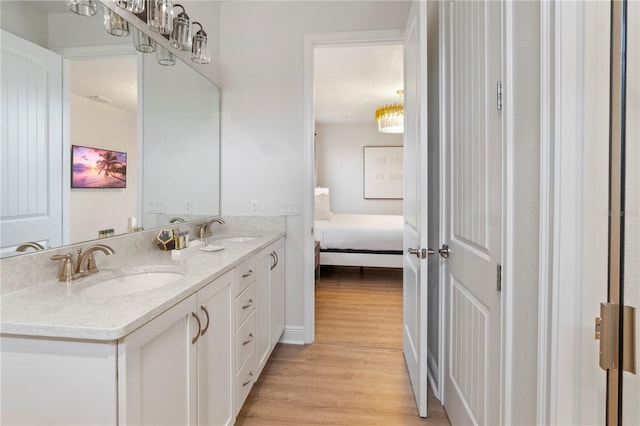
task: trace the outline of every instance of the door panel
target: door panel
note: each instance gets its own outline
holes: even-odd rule
[[[62,63],[59,55],[2,30],[1,38],[2,42],[1,98],[2,123],[0,135],[1,143],[1,172],[2,191],[0,228],[2,239],[0,244],[2,257],[16,255],[15,246],[28,241],[37,242],[46,247],[62,245],[62,120],[61,115]]]
[[[496,106],[496,83],[501,80],[501,2],[482,2],[454,1],[449,4],[448,38],[450,42],[449,56],[450,82],[448,93],[450,112],[448,127],[450,138],[448,181],[449,204],[449,228],[446,242],[449,246],[448,271],[448,302],[449,318],[448,341],[449,345],[448,370],[445,376],[445,405],[452,424],[497,424],[499,420],[500,394],[500,362],[501,298],[496,286],[497,267],[501,260],[502,160],[502,137],[500,112]]]
[[[405,121],[404,144],[404,218],[404,241],[403,318],[403,349],[419,413],[424,418],[427,414],[427,310],[428,306],[427,267],[426,259],[422,258],[420,249],[427,248],[427,138],[426,119],[427,115],[426,66],[426,4],[422,2],[414,2],[410,12],[405,35],[405,57],[404,61],[405,97],[404,101]],[[416,249],[417,256],[409,253],[408,249]]]

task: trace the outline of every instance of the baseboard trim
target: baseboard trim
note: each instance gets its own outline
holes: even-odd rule
[[[298,326],[285,326],[284,332],[279,340],[279,343],[290,344],[304,345],[305,338],[304,331],[304,327]]]

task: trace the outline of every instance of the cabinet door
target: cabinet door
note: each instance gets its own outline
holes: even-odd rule
[[[271,246],[259,252],[256,256],[256,267],[257,271],[256,275],[255,290],[255,320],[256,324],[255,343],[257,365],[258,373],[261,372],[269,356],[271,347],[270,344],[270,297],[269,280],[271,261]]]
[[[285,316],[285,299],[284,276],[284,263],[285,259],[284,248],[284,239],[281,239],[272,245],[272,254],[270,257],[270,274],[269,278],[270,286],[270,346],[272,350],[278,342],[284,330]]]
[[[196,295],[192,295],[145,325],[121,340],[119,345],[118,368],[119,384],[118,382],[119,425],[153,425],[166,424],[195,425],[196,421],[197,357],[196,345],[191,343],[198,330],[197,323],[191,316],[196,312]]]
[[[228,425],[233,423],[233,392],[232,385],[235,375],[232,369],[232,319],[233,311],[231,307],[234,302],[233,294],[235,287],[235,273],[233,269],[198,292],[198,313],[202,322],[202,329],[201,336],[198,342],[198,425]]]

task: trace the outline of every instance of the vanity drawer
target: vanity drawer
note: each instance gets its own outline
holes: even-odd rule
[[[254,282],[243,292],[236,298],[236,327],[240,327],[255,309],[256,291],[256,287]]]
[[[252,313],[242,326],[236,331],[236,365],[239,369],[245,362],[250,353],[255,349],[255,313]]]
[[[249,356],[245,363],[242,366],[236,376],[236,384],[235,388],[236,392],[236,415],[240,410],[250,391],[257,378],[256,375],[256,363],[255,350]]]
[[[236,296],[243,292],[247,287],[255,281],[256,270],[256,266],[255,255],[241,263],[236,267]]]

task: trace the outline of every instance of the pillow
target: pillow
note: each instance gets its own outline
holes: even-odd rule
[[[315,189],[315,193],[316,197],[318,195],[324,194],[329,195],[329,188],[320,187],[316,187]]]
[[[320,194],[315,196],[315,220],[330,220],[331,216],[329,196],[328,194]]]

